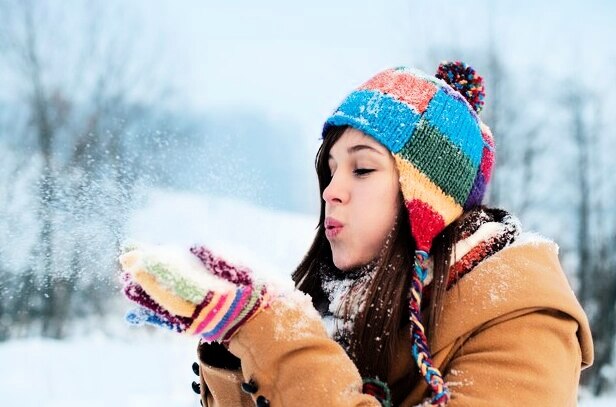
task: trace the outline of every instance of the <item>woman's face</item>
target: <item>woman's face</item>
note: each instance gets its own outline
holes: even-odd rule
[[[322,197],[325,202],[325,219],[326,235],[331,247],[334,265],[341,270],[345,270],[368,263],[377,257],[384,244],[388,234],[394,227],[401,203],[399,196],[399,178],[394,159],[389,150],[371,137],[353,128],[348,128],[331,148],[328,163],[332,176],[331,181],[325,189]],[[343,227],[334,227],[340,223]]]

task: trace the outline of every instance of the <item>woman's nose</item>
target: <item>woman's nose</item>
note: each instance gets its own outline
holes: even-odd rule
[[[340,203],[348,201],[348,188],[343,178],[345,178],[340,175],[340,171],[337,171],[331,179],[327,187],[324,189],[322,197],[326,203]]]

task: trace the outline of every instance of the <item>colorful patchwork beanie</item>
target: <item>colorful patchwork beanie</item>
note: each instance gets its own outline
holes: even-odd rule
[[[436,75],[432,76],[418,70],[404,67],[389,69],[379,73],[348,95],[324,124],[323,138],[330,126],[351,126],[374,138],[390,150],[394,158],[400,177],[400,185],[409,217],[412,235],[416,243],[415,264],[412,280],[410,311],[413,356],[423,376],[433,391],[432,405],[445,405],[450,396],[440,372],[432,366],[431,356],[421,319],[421,299],[424,283],[428,274],[427,262],[434,238],[465,211],[482,203],[494,161],[494,143],[490,130],[481,120],[478,115],[483,105],[484,93],[483,79],[469,66],[461,62],[444,62],[439,65]]]

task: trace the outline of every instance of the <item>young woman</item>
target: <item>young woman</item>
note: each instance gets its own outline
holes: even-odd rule
[[[201,247],[191,250],[212,275],[232,288],[221,288],[210,280],[201,283],[209,288],[187,302],[182,312],[169,298],[169,293],[134,272],[129,297],[149,310],[148,319],[204,338],[199,347],[199,363],[192,365],[201,382],[192,384],[205,406],[412,406],[418,404],[460,406],[563,406],[576,404],[580,370],[592,364],[593,350],[588,320],[576,299],[559,264],[557,245],[549,240],[522,232],[518,220],[506,211],[482,206],[494,159],[494,145],[490,131],[478,116],[484,97],[482,78],[469,66],[460,62],[440,64],[435,77],[406,67],[383,71],[349,94],[324,125],[322,144],[315,161],[322,199],[319,224],[313,244],[293,275],[297,288],[311,297],[308,303],[293,299],[293,295],[274,294],[264,285],[255,285],[247,270],[235,268]]]

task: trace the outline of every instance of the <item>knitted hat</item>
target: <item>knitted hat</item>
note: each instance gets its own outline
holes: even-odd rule
[[[433,367],[421,319],[421,296],[427,273],[427,260],[434,238],[466,210],[481,204],[490,178],[494,160],[494,143],[490,130],[478,116],[483,104],[484,92],[483,79],[469,66],[461,62],[443,62],[439,66],[435,77],[415,69],[400,67],[380,72],[347,96],[333,114],[326,120],[323,130],[323,138],[330,126],[351,126],[374,138],[391,151],[400,176],[399,180],[410,222],[412,235],[417,247],[410,305],[413,341],[413,355],[423,375],[435,394],[431,402],[440,406],[449,400],[449,392],[438,370]]]

